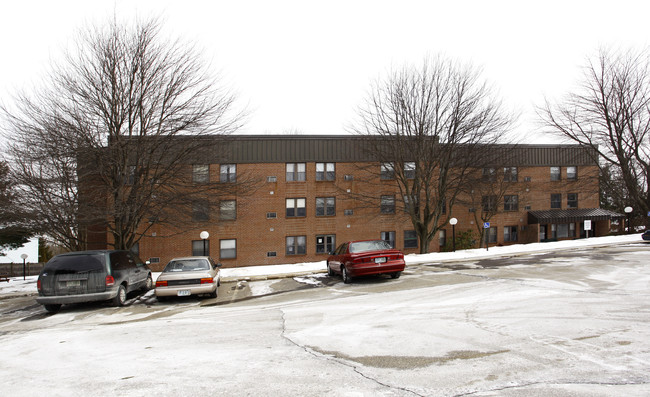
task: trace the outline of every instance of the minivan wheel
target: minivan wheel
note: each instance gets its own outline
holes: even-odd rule
[[[341,270],[343,282],[346,284],[348,284],[352,281],[345,266],[342,266]]]
[[[146,281],[144,287],[142,288],[146,291],[148,291],[152,289],[153,287],[153,282],[151,274],[149,274]]]
[[[116,306],[123,306],[126,301],[127,295],[125,286],[123,284],[119,285],[117,294],[113,300],[113,305]]]
[[[45,304],[44,307],[48,313],[58,313],[61,307],[61,304]]]

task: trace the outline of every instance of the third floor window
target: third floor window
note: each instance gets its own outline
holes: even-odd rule
[[[335,181],[335,163],[316,163],[316,181]]]
[[[222,164],[220,168],[220,182],[236,182],[236,164]]]
[[[302,182],[306,181],[306,163],[286,163],[286,181],[290,182],[294,182],[298,181]]]

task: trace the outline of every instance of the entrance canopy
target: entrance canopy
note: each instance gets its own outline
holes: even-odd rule
[[[555,224],[579,222],[586,220],[597,221],[619,219],[624,219],[625,216],[611,211],[598,208],[593,208],[589,209],[557,209],[534,211],[528,211],[528,224]]]

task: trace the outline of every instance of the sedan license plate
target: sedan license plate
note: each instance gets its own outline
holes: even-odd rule
[[[374,259],[375,263],[379,264],[381,263],[385,263],[387,259],[386,257],[379,257]]]
[[[190,296],[191,294],[190,290],[180,290],[177,292],[177,296]]]

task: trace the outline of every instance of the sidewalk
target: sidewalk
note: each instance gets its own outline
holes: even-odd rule
[[[599,237],[543,243],[521,244],[506,246],[476,249],[424,254],[410,254],[405,257],[407,267],[422,264],[432,264],[465,261],[472,261],[490,258],[506,257],[592,247],[598,247],[639,242],[643,242],[639,233],[627,235]],[[268,280],[317,274],[326,272],[326,261],[280,265],[264,265],[222,269],[221,273],[222,281],[227,282]]]

